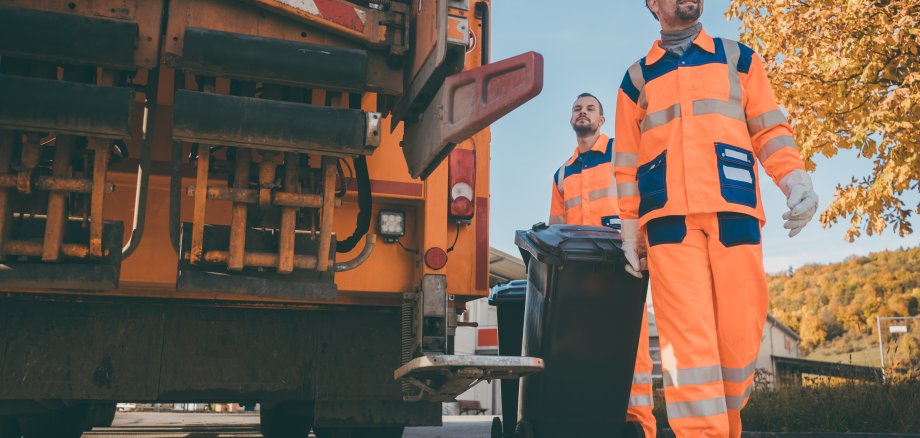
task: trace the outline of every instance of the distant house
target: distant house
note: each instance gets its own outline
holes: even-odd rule
[[[497,320],[496,309],[488,304],[487,299],[484,298],[467,303],[467,311],[462,317],[465,322],[477,322],[478,327],[458,327],[455,342],[455,354],[478,354],[483,355],[498,354],[497,341]],[[760,352],[755,366],[769,377],[775,375],[773,357],[792,358],[799,358],[800,338],[795,332],[775,319],[772,315],[767,315]],[[513,280],[526,278],[525,267],[520,257],[491,247],[490,252],[490,286]],[[500,414],[499,396],[499,385],[483,382],[457,398],[464,400],[477,400],[489,414]],[[649,300],[648,319],[649,323],[650,351],[654,364],[653,374],[660,386],[661,373],[659,339],[653,303]]]

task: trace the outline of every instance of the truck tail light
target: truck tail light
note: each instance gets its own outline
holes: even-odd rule
[[[454,220],[467,221],[473,218],[475,210],[475,170],[476,166],[475,157],[475,151],[457,148],[452,151],[449,156],[449,214]]]

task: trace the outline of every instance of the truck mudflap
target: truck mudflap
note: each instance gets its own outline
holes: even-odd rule
[[[523,54],[447,77],[432,101],[424,111],[416,117],[406,119],[403,151],[412,177],[425,179],[453,149],[455,145],[488,126],[539,94],[543,86],[543,57],[535,52],[528,52]]]
[[[501,379],[515,379],[541,371],[545,367],[541,358],[509,356],[443,355],[426,355],[414,359],[403,365],[394,372],[394,378],[419,389],[416,393],[403,395],[406,401],[434,401],[449,402],[481,381]]]

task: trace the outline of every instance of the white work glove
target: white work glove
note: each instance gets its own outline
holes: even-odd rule
[[[639,227],[638,220],[622,220],[621,232],[622,242],[622,249],[627,262],[624,266],[624,270],[631,275],[637,278],[643,278],[642,271],[647,270],[647,261],[645,251],[645,245],[643,237],[639,234]]]
[[[802,170],[798,169],[786,175],[780,182],[780,187],[787,198],[787,205],[790,210],[784,213],[782,217],[785,221],[784,228],[790,230],[789,237],[793,237],[797,235],[813,217],[817,210],[818,204],[818,195],[814,192],[811,179],[807,173]]]

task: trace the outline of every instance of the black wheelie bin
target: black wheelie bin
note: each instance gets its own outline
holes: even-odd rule
[[[488,299],[489,304],[496,307],[498,331],[498,355],[503,356],[521,356],[524,321],[525,301],[527,285],[527,280],[513,280],[509,282],[497,285],[491,289]],[[500,384],[501,388],[502,419],[493,419],[491,438],[512,437],[516,426],[519,385],[519,379],[502,379]]]
[[[625,421],[648,283],[646,274],[642,280],[625,273],[620,231],[605,227],[537,224],[532,229],[517,231],[515,243],[520,249],[526,265],[528,278],[522,355],[541,357],[546,365],[543,371],[521,379],[516,435],[521,438],[596,437],[614,438],[642,436],[639,426]]]

